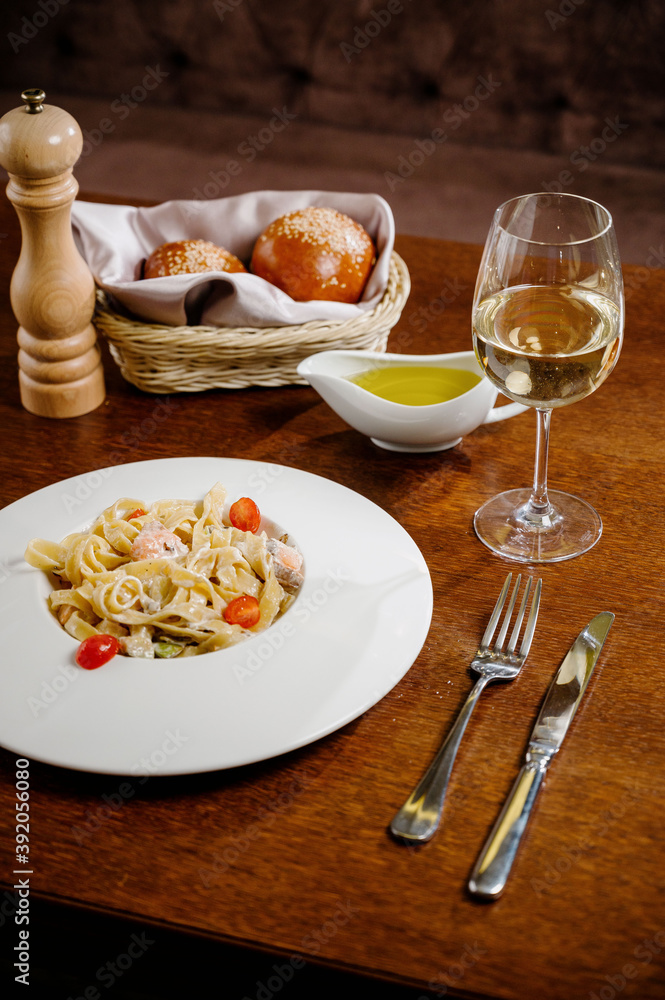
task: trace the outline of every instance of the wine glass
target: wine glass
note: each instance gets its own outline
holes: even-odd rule
[[[533,488],[508,490],[487,501],[474,515],[474,528],[480,540],[498,555],[517,561],[538,563],[564,560],[586,552],[601,538],[602,521],[592,506],[573,495],[547,489],[548,440],[552,409],[576,402],[596,390],[616,365],[622,343],[624,310],[621,267],[612,218],[602,205],[573,194],[534,193],[509,200],[496,210],[481,261],[473,302],[473,347],[487,378],[506,396],[536,409],[537,431]]]

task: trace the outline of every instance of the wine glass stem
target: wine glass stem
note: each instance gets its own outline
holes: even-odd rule
[[[537,427],[535,461],[533,487],[531,496],[528,503],[527,515],[535,520],[546,523],[553,510],[548,497],[547,484],[547,473],[549,438],[551,415],[551,409],[537,409]]]

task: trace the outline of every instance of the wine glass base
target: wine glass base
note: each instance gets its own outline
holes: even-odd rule
[[[494,552],[504,558],[520,562],[541,563],[562,561],[585,553],[597,543],[602,533],[602,520],[593,507],[578,497],[558,491],[549,491],[549,499],[552,509],[549,516],[537,520],[528,515],[527,506],[531,493],[530,489],[513,489],[495,496],[478,509],[474,517],[474,528],[479,539]]]

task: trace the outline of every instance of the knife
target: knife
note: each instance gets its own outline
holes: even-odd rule
[[[560,748],[567,731],[584,693],[614,618],[611,612],[602,612],[593,618],[574,641],[553,679],[530,737],[526,760],[473,870],[469,883],[469,889],[472,894],[490,900],[498,898],[503,891],[534,803],[545,774],[554,756]]]

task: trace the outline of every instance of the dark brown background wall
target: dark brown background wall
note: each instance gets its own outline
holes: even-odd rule
[[[12,0],[2,6],[0,90],[35,85],[60,92],[113,99],[140,87],[148,66],[168,74],[150,96],[150,103],[241,114],[265,115],[274,106],[285,106],[302,120],[381,132],[427,135],[440,124],[445,109],[472,97],[480,76],[500,84],[481,115],[470,115],[454,136],[455,142],[565,154],[602,133],[606,118],[630,125],[626,133],[607,150],[607,161],[665,167],[665,4],[658,0],[311,0],[44,0]]]

